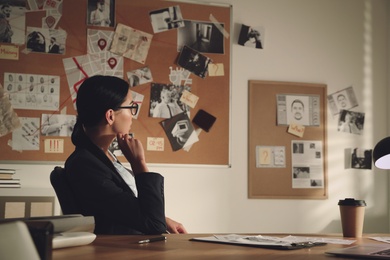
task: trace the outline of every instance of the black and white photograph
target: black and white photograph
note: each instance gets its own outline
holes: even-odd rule
[[[185,20],[185,26],[178,29],[177,41],[178,51],[179,53],[184,46],[188,46],[193,49],[199,52],[204,53],[209,53],[224,54],[224,37],[222,33],[212,22],[208,22]],[[220,26],[225,27],[221,23]]]
[[[189,106],[181,102],[180,99],[184,90],[190,91],[192,89],[188,86],[178,86],[171,84],[166,84],[152,83],[151,86],[150,110],[149,115],[150,117],[161,118],[170,118],[178,114],[185,112],[189,112]]]
[[[154,81],[153,80],[152,74],[150,68],[147,66],[142,68],[127,72],[127,76],[130,87],[134,87],[140,85],[150,82]]]
[[[115,0],[88,0],[87,17],[87,25],[95,26],[108,27],[114,27],[115,25]]]
[[[293,167],[293,178],[302,178],[306,179],[310,178],[310,167]]]
[[[359,148],[355,147],[356,148],[349,148],[345,149],[345,169],[372,169],[372,149]]]
[[[42,114],[41,127],[41,134],[44,136],[71,136],[74,126],[76,122],[76,117],[75,115],[51,114]]]
[[[189,71],[194,74],[202,78],[206,78],[208,71],[208,66],[212,61],[212,60],[199,52],[190,48],[191,47],[185,46],[184,46],[179,56],[178,61],[178,65]]]
[[[293,153],[296,154],[304,154],[304,145],[303,143],[295,142],[293,144]]]
[[[339,118],[338,123],[338,128],[337,128],[339,132],[343,132],[353,134],[360,135],[363,133],[364,125],[365,113],[358,112],[346,110],[340,110]]]
[[[309,125],[309,98],[305,96],[287,96],[286,100],[287,102],[287,122],[290,123],[295,123],[301,125]]]
[[[190,121],[189,116],[185,113],[181,113],[169,119],[162,121],[162,125],[172,147],[173,151],[176,151],[181,149],[184,147],[191,145],[199,140],[193,126]]]
[[[264,27],[254,28],[243,24],[241,27],[240,33],[239,35],[238,44],[243,46],[248,47],[259,49],[263,49],[264,47]]]
[[[277,121],[278,125],[286,125],[295,124],[303,126],[319,126],[320,122],[320,100],[319,96],[315,95],[298,95],[276,94],[277,108]]]
[[[351,86],[344,89],[338,91],[329,95],[328,94],[327,100],[328,98],[329,107],[333,115],[337,115],[339,114],[341,110],[349,110],[353,108],[358,106],[358,103],[353,87]]]
[[[14,1],[0,0],[0,43],[10,43],[14,44],[21,45],[25,43],[25,24],[26,19],[25,15],[26,11],[26,1]]]
[[[172,6],[167,8],[151,11],[149,14],[154,33],[158,33],[173,29],[176,29],[185,26],[181,12],[180,6]]]
[[[66,42],[67,34],[65,30],[57,29],[59,30],[34,27],[27,27],[26,47],[28,51],[35,52],[53,54],[65,54],[66,50],[65,45],[66,47]]]
[[[311,187],[315,187],[320,186],[318,187],[323,187],[322,180],[320,179],[311,179],[310,181],[310,185]]]

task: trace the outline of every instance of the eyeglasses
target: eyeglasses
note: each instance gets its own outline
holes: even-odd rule
[[[137,114],[139,107],[138,103],[133,103],[129,106],[121,106],[116,109],[130,109],[131,113],[133,116]]]

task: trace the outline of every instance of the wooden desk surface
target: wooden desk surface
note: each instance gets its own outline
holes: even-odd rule
[[[170,259],[225,259],[287,259],[291,260],[298,259],[325,259],[330,260],[334,259],[338,260],[343,258],[326,255],[324,252],[330,249],[352,246],[330,244],[305,249],[289,250],[279,250],[242,246],[223,244],[201,242],[189,241],[190,238],[197,237],[210,236],[213,234],[189,234],[183,235],[167,234],[167,241],[162,241],[145,244],[136,243],[141,239],[153,237],[154,236],[106,236],[102,235],[98,236],[94,242],[89,245],[83,246],[58,249],[53,250],[53,260],[69,259],[73,260],[80,259],[86,260],[91,259]],[[371,236],[390,236],[389,234],[367,234],[362,238],[358,239],[353,245],[365,243],[381,243],[367,238]],[[342,238],[341,234],[328,235],[318,234],[314,235],[302,234],[293,234],[299,236],[308,236],[323,237]],[[284,234],[262,234],[282,237],[287,236]]]

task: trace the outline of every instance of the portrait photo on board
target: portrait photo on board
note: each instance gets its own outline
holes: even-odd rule
[[[309,125],[309,106],[308,97],[304,96],[287,96],[287,121],[290,125],[290,123],[295,123],[301,125]]]
[[[179,53],[184,46],[188,46],[193,49],[199,52],[206,53],[211,53],[224,54],[224,37],[222,33],[214,24],[210,22],[194,21],[188,20],[184,20],[185,26],[178,29],[177,38],[177,46]],[[224,24],[220,24],[221,27],[224,27]]]
[[[150,82],[154,81],[153,80],[152,74],[150,69],[148,66],[127,72],[127,76],[130,87],[132,87],[144,84]]]
[[[345,156],[345,169],[372,169],[372,149],[356,148],[358,147],[354,148],[347,148],[344,150]]]
[[[328,99],[329,107],[332,113],[332,115],[337,115],[339,114],[341,110],[349,110],[357,106],[358,106],[357,98],[356,98],[354,90],[352,86],[346,88],[331,94],[327,97]]]
[[[151,11],[149,14],[153,30],[154,33],[158,33],[173,29],[179,28],[185,26],[184,23],[181,11],[180,6],[172,6],[167,8],[156,10]]]
[[[87,25],[93,26],[110,27],[114,27],[115,25],[115,0],[88,0],[87,15],[87,22],[86,20]]]
[[[191,47],[185,46],[184,46],[179,56],[178,61],[178,65],[189,71],[194,74],[202,78],[206,78],[208,71],[208,66],[212,61],[212,60],[199,52],[190,48]]]
[[[365,114],[364,113],[346,110],[340,110],[339,118],[338,123],[338,131],[348,133],[360,135],[363,133],[364,125]]]
[[[76,117],[75,115],[51,114],[42,114],[41,127],[41,134],[44,136],[66,136],[70,137],[72,133],[74,126],[76,122]]]
[[[280,94],[276,94],[277,109],[277,121],[278,125],[286,125],[295,124],[305,126],[319,126],[320,122],[320,97],[317,95],[308,95],[304,94],[300,95]]]
[[[180,99],[182,95],[184,90],[190,91],[192,89],[188,86],[178,86],[171,84],[167,84],[151,83],[150,105],[149,116],[157,118],[170,118],[180,113],[185,112],[189,112],[189,106],[181,102]]]
[[[248,47],[259,49],[263,49],[264,47],[264,29],[263,27],[255,28],[242,24],[239,36],[238,43],[238,44],[243,46]]]
[[[25,24],[26,18],[25,14],[27,9],[26,8],[26,1],[14,1],[0,0],[0,43],[9,43],[16,44],[20,45],[25,43]]]
[[[67,34],[65,30],[57,29],[59,30],[34,27],[27,27],[26,46],[28,51],[41,53],[56,54],[65,54],[66,50],[65,50]]]

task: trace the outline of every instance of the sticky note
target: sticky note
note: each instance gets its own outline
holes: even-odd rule
[[[259,149],[258,157],[258,161],[263,165],[267,165],[271,164],[271,154],[272,156],[271,149],[268,147],[263,147]]]
[[[295,135],[299,137],[303,137],[305,129],[305,127],[301,125],[294,124],[290,124],[288,129],[288,133]]]
[[[64,140],[62,139],[45,139],[44,144],[44,152],[47,153],[63,153],[64,151]]]
[[[19,60],[19,47],[14,45],[2,45],[1,43],[0,48],[0,59],[15,60]]]
[[[208,66],[208,75],[211,76],[224,76],[224,64],[222,63],[210,63]]]
[[[164,138],[152,137],[148,137],[147,140],[147,150],[150,151],[164,151]]]
[[[180,99],[181,102],[193,108],[195,107],[199,99],[199,97],[186,90],[184,90]]]

